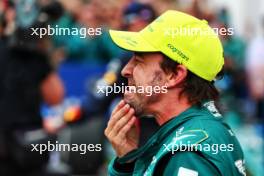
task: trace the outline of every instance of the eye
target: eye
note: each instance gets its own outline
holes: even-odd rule
[[[140,57],[135,55],[134,57],[137,64],[138,63],[143,63],[143,61]]]

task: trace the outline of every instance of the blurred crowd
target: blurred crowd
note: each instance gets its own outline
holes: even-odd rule
[[[108,29],[115,29],[133,31],[140,31],[157,16],[168,9],[174,9],[188,13],[201,19],[205,19],[213,28],[232,28],[231,17],[227,8],[211,9],[205,0],[193,0],[186,2],[175,0],[103,0],[0,0],[0,131],[0,175],[17,175],[18,172],[25,175],[45,175],[52,174],[87,173],[97,175],[105,175],[105,165],[112,156],[111,148],[105,141],[103,134],[103,129],[112,107],[123,96],[119,94],[106,97],[95,92],[96,86],[103,85],[121,84],[127,82],[120,76],[120,70],[132,55],[113,44],[108,33]],[[263,173],[263,130],[264,108],[264,15],[261,21],[263,33],[247,38],[236,34],[236,28],[233,35],[226,35],[220,36],[223,45],[225,58],[224,77],[215,83],[223,95],[221,101],[223,115],[228,123],[235,131],[241,143],[245,153],[248,170],[248,175],[259,176]],[[29,132],[33,132],[37,142],[54,141],[84,143],[95,142],[104,143],[106,147],[102,153],[82,158],[78,155],[64,154],[53,152],[40,156],[26,151],[32,141],[26,138]],[[101,28],[101,35],[88,35],[84,38],[80,34],[72,35],[47,35],[40,37],[32,34],[32,28],[47,28],[48,25],[54,28],[95,28]],[[88,70],[89,75],[84,75],[90,81],[83,81],[66,84],[67,79],[78,80],[79,75],[74,72],[65,76],[62,70],[65,66]],[[85,87],[85,91],[77,93],[84,95],[72,98],[68,93],[73,86]],[[142,124],[154,122],[142,122]]]

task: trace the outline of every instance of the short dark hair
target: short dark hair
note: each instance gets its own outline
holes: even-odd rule
[[[215,86],[213,81],[208,81],[196,75],[190,71],[188,69],[188,73],[186,78],[182,85],[182,90],[180,94],[180,96],[185,95],[187,96],[189,103],[194,104],[203,105],[201,104],[205,101],[212,100],[216,102],[219,100],[219,92]],[[176,71],[176,67],[180,64],[176,62],[165,55],[164,54],[164,58],[160,65],[162,69],[165,73],[174,72]],[[223,73],[221,70],[217,76],[218,80],[222,77]]]

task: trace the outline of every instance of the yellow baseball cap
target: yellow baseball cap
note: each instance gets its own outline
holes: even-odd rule
[[[223,51],[222,45],[218,36],[208,24],[207,21],[198,19],[190,15],[178,11],[168,10],[139,32],[120,31],[110,30],[110,35],[113,41],[120,47],[127,50],[137,52],[161,52],[173,60],[183,65],[193,73],[202,78],[209,81],[214,80],[217,74],[222,68],[224,64]]]

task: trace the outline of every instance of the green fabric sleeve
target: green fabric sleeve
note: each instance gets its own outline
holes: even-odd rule
[[[117,159],[118,158],[113,158],[115,159],[112,159],[108,167],[108,175],[111,176],[132,176],[133,174],[133,172],[129,173],[130,172],[121,172],[117,170],[116,169],[114,166]]]
[[[163,164],[167,162],[164,167],[163,176],[184,176],[188,175],[193,176],[220,176],[219,172],[216,167],[203,157],[198,154],[199,153],[191,152],[178,152],[173,155],[169,155],[168,161],[161,160],[157,167],[161,166],[161,168]]]

